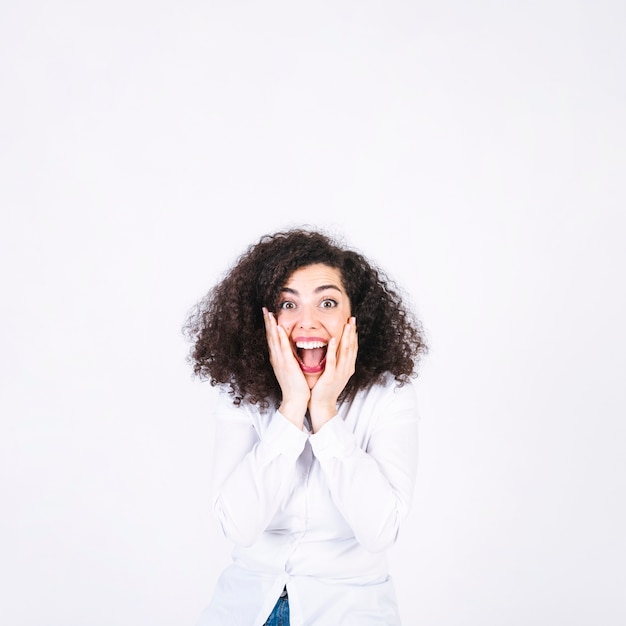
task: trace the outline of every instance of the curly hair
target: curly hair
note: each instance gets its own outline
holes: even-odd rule
[[[376,267],[356,251],[343,247],[324,232],[300,227],[264,236],[244,252],[225,275],[192,310],[182,331],[193,344],[188,359],[193,366],[194,374],[216,386],[228,387],[236,405],[244,401],[266,408],[272,403],[280,404],[281,392],[270,362],[261,307],[274,311],[278,303],[281,289],[296,269],[316,264],[323,264],[339,270],[357,323],[359,349],[354,373],[341,395],[342,400],[352,399],[356,392],[382,380],[384,374],[391,373],[400,385],[417,375],[417,365],[422,354],[427,351],[421,324],[404,303],[396,286]]]

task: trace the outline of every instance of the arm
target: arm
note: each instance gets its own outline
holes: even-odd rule
[[[238,545],[251,545],[265,529],[271,520],[288,490],[294,473],[296,462],[305,445],[307,434],[293,425],[278,412],[274,415],[262,438],[253,426],[250,415],[246,409],[233,406],[229,397],[220,398],[220,404],[216,412],[216,424],[213,477],[213,509],[225,535]]]
[[[234,407],[228,396],[221,397],[216,422],[214,465],[214,512],[226,536],[236,543],[242,545],[251,545],[267,527],[288,492],[294,476],[297,460],[303,449],[309,434],[302,429],[307,405],[312,397],[305,378],[294,356],[285,330],[277,324],[273,314],[264,309],[263,313],[271,364],[282,391],[282,404],[261,436],[261,428],[255,429],[248,409]],[[336,413],[336,398],[352,373],[356,356],[356,333],[353,317],[346,325],[342,342],[344,357],[336,356],[336,342],[328,350],[326,380],[311,411],[314,428],[319,426]],[[333,412],[321,418],[323,408],[331,404]],[[346,335],[351,336],[351,341],[345,340]],[[343,362],[348,364],[338,368]]]
[[[311,445],[325,475],[334,502],[354,532],[357,539],[367,550],[374,552],[384,550],[396,541],[400,525],[410,508],[417,467],[417,432],[418,420],[415,393],[412,385],[408,384],[403,387],[388,390],[376,408],[376,423],[365,450],[360,448],[354,435],[341,417],[334,417],[310,438]]]

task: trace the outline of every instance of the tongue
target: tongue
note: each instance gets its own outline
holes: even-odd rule
[[[304,364],[308,367],[315,367],[320,364],[324,356],[325,351],[324,348],[314,348],[312,349],[308,349],[302,350],[302,360]]]

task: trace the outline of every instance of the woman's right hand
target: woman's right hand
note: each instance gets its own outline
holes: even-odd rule
[[[275,316],[264,307],[263,314],[271,364],[282,392],[282,401],[279,410],[281,414],[299,428],[302,429],[305,415],[311,394],[307,381],[292,351],[289,339],[284,329],[278,325]]]

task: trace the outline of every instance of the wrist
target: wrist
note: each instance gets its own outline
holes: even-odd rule
[[[302,429],[307,406],[305,403],[294,401],[283,401],[278,410],[287,420],[291,422],[299,428]]]
[[[310,405],[309,409],[310,411],[312,427],[314,432],[317,432],[327,422],[337,415],[337,409],[335,404],[325,404],[323,405]]]

